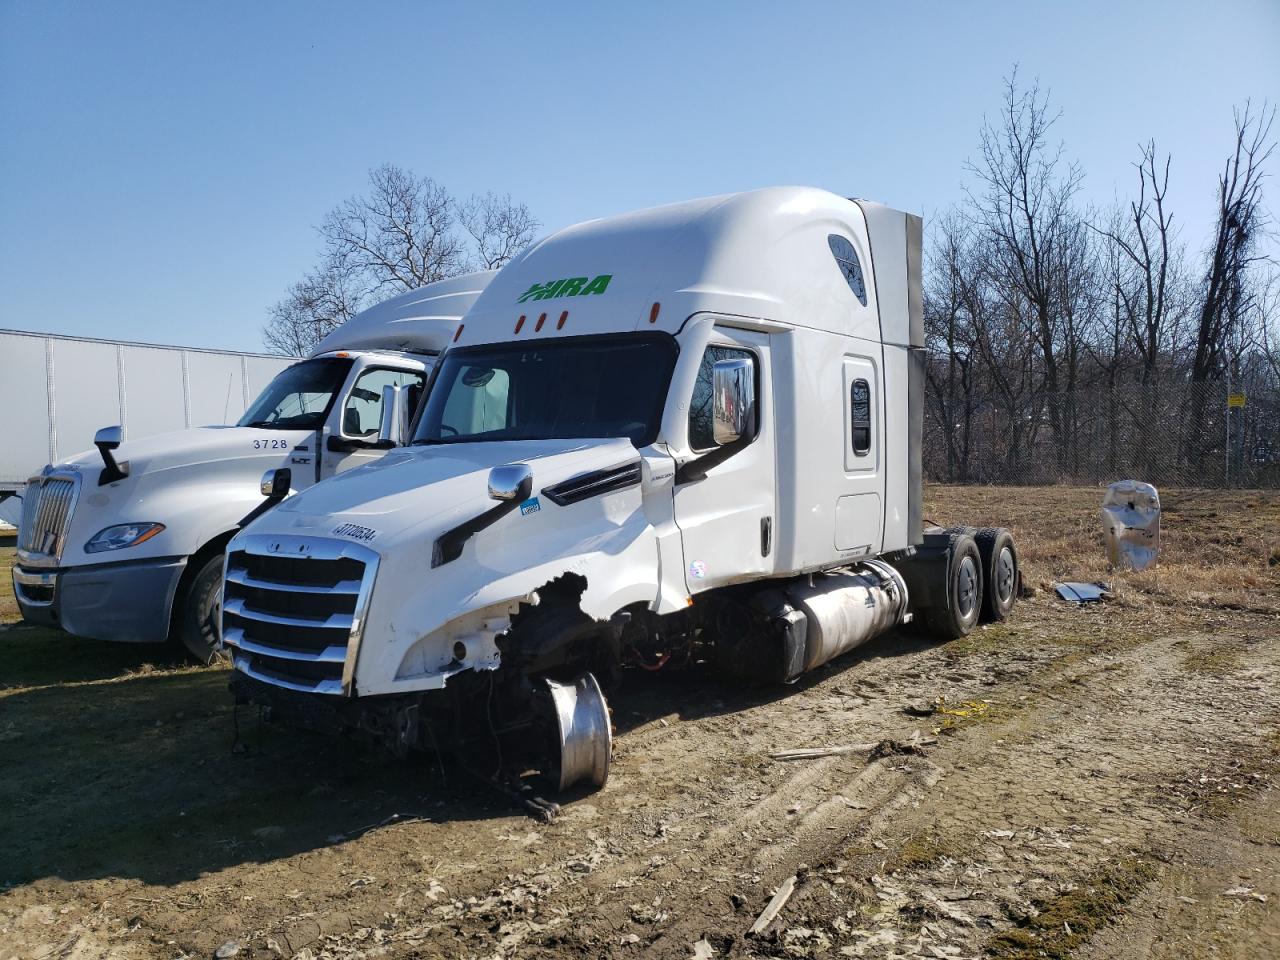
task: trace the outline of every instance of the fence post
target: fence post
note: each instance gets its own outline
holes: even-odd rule
[[[1230,489],[1230,467],[1231,409],[1229,403],[1231,388],[1230,382],[1225,382],[1226,392],[1223,399],[1223,406],[1225,429],[1225,440],[1224,455],[1225,459],[1224,478],[1224,487]]]

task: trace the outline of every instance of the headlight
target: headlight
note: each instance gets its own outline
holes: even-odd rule
[[[116,525],[103,529],[87,542],[84,549],[87,554],[120,549],[136,545],[152,538],[164,530],[165,526],[159,523],[136,523]]]

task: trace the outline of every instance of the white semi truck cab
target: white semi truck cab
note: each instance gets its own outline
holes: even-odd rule
[[[922,320],[919,217],[812,188],[774,188],[681,203],[572,226],[539,242],[500,271],[468,313],[434,373],[408,445],[361,469],[292,497],[235,536],[228,546],[222,637],[233,655],[235,694],[292,723],[371,733],[400,750],[433,744],[451,748],[482,775],[539,768],[561,789],[581,779],[602,786],[610,758],[610,726],[603,693],[628,663],[655,669],[711,660],[738,676],[787,682],[913,617],[939,636],[956,637],[1013,607],[1017,556],[1007,531],[924,530],[921,516]]]
[[[29,482],[24,499],[12,579],[23,618],[85,637],[128,642],[158,642],[172,636],[205,663],[217,656],[217,614],[225,544],[262,501],[260,486],[264,471],[287,470],[287,489],[300,490],[383,456],[401,436],[386,404],[407,411],[420,396],[435,357],[452,339],[459,320],[493,274],[488,272],[446,280],[398,296],[357,315],[325,339],[311,356],[279,372],[235,426],[202,427],[130,441],[121,439],[119,427],[99,431],[96,450],[47,467]]]

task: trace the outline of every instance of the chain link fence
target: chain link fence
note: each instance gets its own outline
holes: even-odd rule
[[[1104,484],[1120,479],[1135,479],[1166,486],[1280,488],[1280,390],[1273,384],[1236,387],[1225,383],[1162,383],[1119,383],[1059,394],[1041,394],[1031,403],[973,390],[946,398],[927,396],[924,430],[924,468],[926,478],[935,482],[980,483],[1001,485]]]

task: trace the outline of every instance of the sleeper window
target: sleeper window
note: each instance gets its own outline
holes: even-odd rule
[[[870,452],[872,427],[870,389],[868,381],[864,379],[857,379],[852,382],[850,394],[852,446],[854,454],[858,456],[865,456]]]
[[[830,250],[849,287],[863,306],[867,306],[867,295],[862,268],[856,251],[852,243],[846,238],[832,233],[828,239]]]
[[[713,370],[715,362],[732,359],[751,359],[754,355],[748,350],[728,346],[710,345],[705,350],[698,372],[690,407],[689,422],[689,444],[694,451],[708,450],[716,446],[713,434]]]

